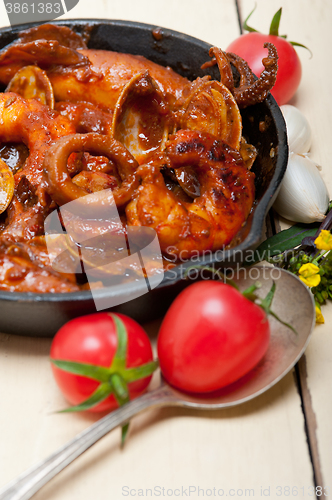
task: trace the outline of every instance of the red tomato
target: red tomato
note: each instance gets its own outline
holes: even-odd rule
[[[77,318],[68,322],[58,331],[53,340],[50,353],[51,359],[64,360],[91,364],[109,368],[117,348],[117,336],[114,321],[109,313],[97,313]],[[126,327],[128,340],[127,349],[126,368],[135,367],[152,361],[153,355],[150,341],[146,333],[140,325],[130,318],[121,314],[117,314]],[[62,370],[52,364],[52,368],[55,379],[59,387],[66,398],[71,404],[76,405],[82,403],[97,389],[99,382],[89,378],[73,374]],[[151,375],[145,378],[129,383],[128,387],[131,400],[145,391],[151,379]],[[100,411],[109,410],[119,407],[112,393],[105,400],[88,411]]]
[[[263,357],[268,347],[270,335],[269,323],[265,313],[259,306],[251,302],[233,287],[216,281],[197,282],[185,289],[175,300],[168,311],[161,326],[158,338],[158,353],[161,371],[168,382],[180,390],[191,392],[210,392],[221,388],[239,379],[253,368]]]
[[[287,103],[294,95],[300,83],[302,71],[301,67],[301,63],[297,53],[293,46],[285,39],[275,35],[268,35],[256,32],[251,32],[242,35],[231,43],[225,51],[232,52],[238,55],[248,62],[251,69],[256,76],[260,76],[263,69],[262,59],[267,56],[268,50],[263,48],[264,42],[271,42],[276,46],[279,58],[278,61],[278,70],[276,82],[271,91],[279,106]]]

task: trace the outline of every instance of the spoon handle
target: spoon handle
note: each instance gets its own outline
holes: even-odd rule
[[[176,399],[171,393],[166,386],[160,386],[159,388],[131,401],[122,407],[102,418],[82,432],[51,455],[23,473],[4,487],[0,492],[0,500],[28,500],[43,486],[51,479],[73,461],[109,432],[115,428],[127,422],[132,417],[138,413],[150,407],[176,404]]]

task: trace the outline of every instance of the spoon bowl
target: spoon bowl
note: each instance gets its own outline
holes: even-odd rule
[[[130,402],[99,420],[50,456],[27,471],[6,486],[0,492],[0,500],[28,500],[47,482],[100,439],[113,429],[128,422],[135,414],[152,407],[178,406],[196,409],[214,410],[237,405],[255,398],[273,386],[291,370],[306,349],[315,323],[315,307],[313,297],[310,291],[296,276],[279,268],[259,266],[234,270],[234,279],[241,292],[258,281],[261,285],[257,295],[264,298],[274,282],[277,284],[272,306],[273,311],[285,322],[291,325],[297,333],[279,322],[274,317],[270,317],[271,336],[269,348],[263,358],[256,367],[238,381],[218,391],[207,394],[187,394],[179,391],[169,385],[162,379],[159,387]]]
[[[196,396],[191,395],[187,398],[185,394],[172,389],[180,399],[189,403],[187,406],[203,405],[206,409],[227,407],[239,404],[254,398],[274,385],[289,372],[304,352],[315,324],[315,306],[313,296],[309,289],[294,275],[282,269],[264,266],[254,266],[256,267],[235,269],[234,280],[241,291],[258,282],[261,285],[257,293],[260,298],[264,298],[275,281],[276,289],[272,305],[272,309],[281,320],[293,326],[297,334],[271,316],[269,318],[271,333],[270,343],[266,354],[256,367],[242,378],[218,391],[206,395]]]

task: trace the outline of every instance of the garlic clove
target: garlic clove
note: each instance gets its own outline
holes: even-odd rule
[[[290,153],[287,168],[277,197],[273,207],[281,216],[292,221],[297,222],[309,223],[323,220],[329,204],[329,194],[324,181],[319,172],[315,163],[306,156],[293,153]]]
[[[286,125],[288,140],[289,150],[294,153],[303,154],[308,152],[310,148],[311,144],[311,129],[308,121],[304,115],[295,107],[287,104],[280,107],[286,123]]]

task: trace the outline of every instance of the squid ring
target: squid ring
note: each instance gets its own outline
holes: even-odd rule
[[[87,191],[74,184],[68,172],[67,165],[67,160],[72,153],[80,151],[87,152],[100,156],[105,156],[116,164],[122,182],[121,186],[115,188],[111,196],[107,195],[106,196],[93,199],[93,196],[88,202],[89,208],[101,208],[113,203],[113,198],[118,208],[125,205],[131,198],[136,188],[138,187],[139,181],[135,173],[138,166],[137,162],[127,149],[119,142],[107,136],[103,136],[95,133],[88,133],[86,134],[73,134],[63,137],[56,142],[47,152],[44,159],[44,172],[46,173],[48,184],[47,190],[55,202],[60,206],[88,195]]]

